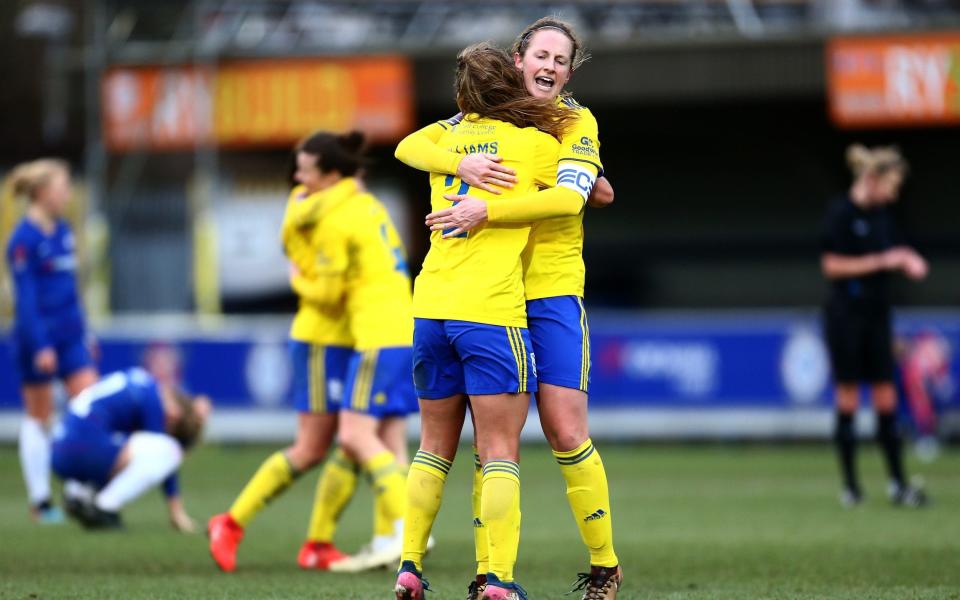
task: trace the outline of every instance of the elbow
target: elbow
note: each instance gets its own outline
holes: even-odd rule
[[[588,199],[588,206],[595,208],[602,208],[611,205],[614,201],[614,191],[608,180],[604,177],[600,177],[594,186]]]
[[[399,161],[405,164],[408,164],[406,159],[408,154],[409,136],[401,141],[397,146],[394,153],[394,157]]]

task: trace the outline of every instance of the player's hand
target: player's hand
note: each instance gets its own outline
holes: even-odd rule
[[[496,188],[512,189],[513,185],[518,181],[515,170],[499,164],[503,160],[501,156],[483,153],[467,154],[458,165],[456,175],[463,181],[473,187],[495,194],[502,193]]]
[[[929,272],[929,266],[926,260],[916,252],[910,251],[906,256],[903,266],[903,272],[910,280],[919,281],[925,279]]]
[[[196,522],[188,515],[179,500],[175,501],[171,500],[169,507],[169,515],[171,526],[176,530],[182,533],[195,533],[197,530]]]
[[[587,200],[587,205],[593,208],[602,208],[608,206],[614,202],[614,192],[612,186],[605,176],[600,176],[597,180]]]
[[[479,200],[466,195],[458,195],[450,194],[443,197],[448,200],[456,203],[455,206],[428,214],[425,221],[431,231],[444,231],[443,238],[445,239],[467,232],[487,221],[487,206],[485,201]]]
[[[52,374],[56,372],[58,364],[56,352],[50,347],[39,350],[34,356],[34,365],[38,372],[48,374]]]

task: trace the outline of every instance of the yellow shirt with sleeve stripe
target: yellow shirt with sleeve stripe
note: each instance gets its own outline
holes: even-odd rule
[[[431,232],[431,246],[415,283],[414,298],[414,316],[421,318],[467,321],[501,326],[526,327],[526,315],[521,254],[527,243],[531,227],[530,223],[486,223],[465,234],[443,240],[441,231]],[[444,194],[469,194],[487,202],[489,207],[510,203],[520,196],[555,184],[559,143],[553,137],[533,128],[522,128],[497,120],[468,115],[464,118],[433,124],[442,131],[433,147],[439,151],[433,158],[451,154],[486,153],[502,156],[504,165],[516,170],[518,180],[513,189],[498,195],[470,188],[455,176],[436,172],[430,174],[432,211],[451,207]],[[448,166],[456,169],[453,159],[448,158]],[[398,159],[403,153],[398,146]]]
[[[362,190],[356,178],[344,178],[332,187],[317,193],[316,206],[299,214],[302,224],[310,229],[310,245],[315,251],[312,264],[300,269],[303,276],[294,276],[292,283],[297,291],[320,302],[344,303],[350,333],[358,350],[412,345],[413,324],[411,284],[402,242],[384,206],[372,195]]]
[[[585,271],[582,259],[583,234],[582,223],[582,209],[602,169],[596,121],[591,112],[568,97],[559,97],[556,101],[575,111],[577,118],[561,139],[557,179],[550,189],[525,195],[510,203],[488,203],[488,223],[535,222],[529,244],[524,253],[524,280],[527,300],[566,295],[583,296]],[[439,138],[457,117],[451,120],[437,122],[409,135],[398,145],[395,156],[410,167],[433,172],[455,174],[464,155],[453,153],[438,145]]]
[[[582,211],[575,215],[539,220],[533,224],[529,243],[523,255],[525,291],[527,300],[570,295],[584,297],[585,268],[582,256],[584,236]],[[589,110],[575,102],[571,97],[557,99],[576,112],[578,118],[562,137],[558,161],[556,186],[578,192],[585,202],[603,169],[599,154],[598,126],[595,118]],[[510,216],[491,212],[488,219],[493,223],[510,221]]]
[[[281,232],[285,252],[298,270],[291,277],[291,285],[299,298],[299,306],[291,326],[290,337],[294,340],[317,345],[350,347],[354,345],[342,292],[342,281],[337,281],[335,277],[322,277],[322,281],[327,287],[322,298],[311,297],[308,290],[296,289],[308,282],[316,287],[315,281],[302,274],[308,268],[317,250],[311,247],[311,226],[303,223],[303,213],[322,199],[322,193],[308,194],[303,186],[297,186],[291,192],[288,199]],[[315,277],[320,277],[318,273],[311,273]]]

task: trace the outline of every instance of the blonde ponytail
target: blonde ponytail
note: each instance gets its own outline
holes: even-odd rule
[[[8,185],[15,197],[22,197],[32,201],[38,191],[48,184],[57,172],[69,172],[68,164],[61,159],[49,158],[43,158],[17,165],[11,172],[8,178]]]
[[[905,174],[908,170],[908,165],[897,146],[882,146],[870,148],[856,142],[847,148],[846,157],[848,165],[854,176],[858,178],[864,175],[878,175],[893,170],[898,170]]]

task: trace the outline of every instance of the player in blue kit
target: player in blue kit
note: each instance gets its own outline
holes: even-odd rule
[[[15,292],[15,319],[11,338],[26,412],[19,436],[19,455],[34,520],[47,523],[62,521],[62,513],[51,503],[49,422],[53,409],[53,378],[60,378],[72,398],[97,380],[97,372],[87,344],[86,326],[77,288],[75,246],[74,236],[63,216],[71,195],[70,173],[66,162],[54,159],[42,159],[18,165],[12,172],[9,180],[15,196],[28,200],[25,216],[13,231],[6,249],[6,257]]]
[[[210,400],[204,396],[192,396],[171,386],[160,385],[144,370],[136,368],[107,375],[73,399],[66,415],[54,434],[52,465],[57,475],[65,480],[64,491],[67,512],[89,529],[122,527],[119,513],[124,506],[147,490],[162,482],[172,526],[181,531],[193,532],[196,525],[187,514],[180,499],[177,472],[185,451],[194,445],[199,438],[211,409]]]

